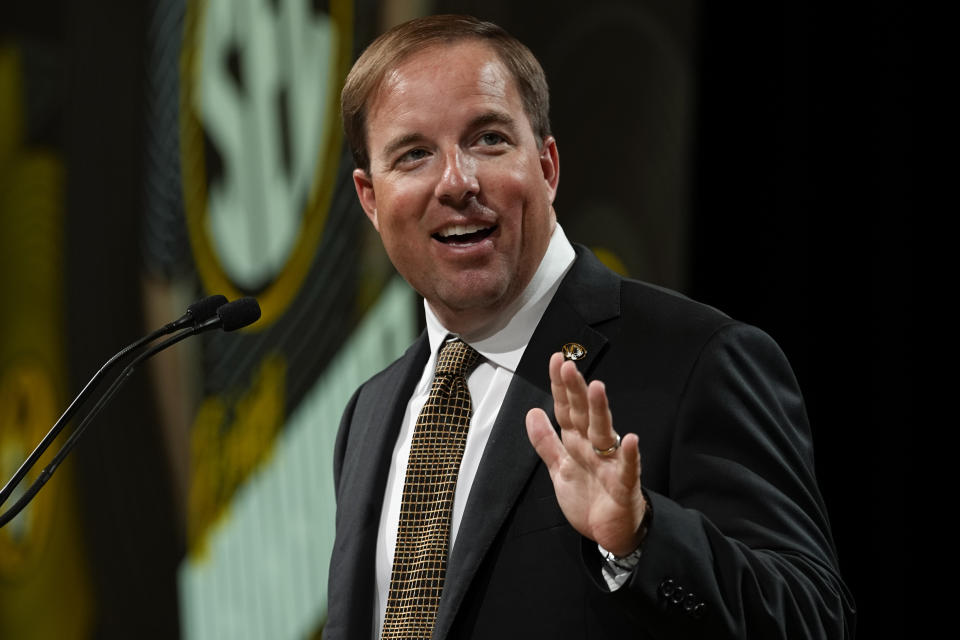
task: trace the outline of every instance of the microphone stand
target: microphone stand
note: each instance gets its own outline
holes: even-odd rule
[[[140,353],[125,367],[78,425],[51,462],[41,472],[38,477],[10,509],[0,515],[0,529],[18,514],[35,496],[50,478],[65,458],[75,446],[91,421],[114,396],[129,378],[140,363],[158,353],[191,336],[217,328],[222,328],[226,331],[232,331],[255,322],[260,316],[260,310],[255,300],[251,298],[241,298],[217,308],[216,316],[197,323]],[[12,479],[8,486],[17,485]],[[128,353],[132,347],[125,350],[121,353]],[[108,364],[116,360],[116,356]]]
[[[189,306],[186,313],[177,320],[156,330],[125,347],[109,359],[92,377],[63,413],[26,460],[21,465],[0,492],[0,505],[3,505],[52,443],[92,392],[99,385],[101,380],[115,365],[129,354],[160,337],[181,329],[191,324],[195,326],[200,323],[216,316],[216,311],[228,302],[223,295],[214,295],[201,299]]]

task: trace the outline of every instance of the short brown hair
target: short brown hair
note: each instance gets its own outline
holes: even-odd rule
[[[356,166],[370,174],[370,157],[367,149],[366,128],[367,109],[387,73],[413,54],[433,45],[448,45],[465,39],[477,39],[489,44],[516,81],[526,114],[539,144],[550,135],[549,112],[549,91],[542,67],[529,49],[499,26],[464,15],[435,15],[412,20],[391,28],[371,43],[354,64],[346,80],[341,96],[341,106],[344,128]]]

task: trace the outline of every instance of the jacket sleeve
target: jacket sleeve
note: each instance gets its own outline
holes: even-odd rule
[[[776,344],[765,333],[746,325],[728,324],[711,335],[693,364],[678,403],[669,460],[669,486],[663,492],[648,491],[652,514],[641,558],[623,592],[616,595],[654,638],[846,638],[854,636],[853,600],[839,576],[825,508],[815,481],[811,438],[802,398],[790,367]]]

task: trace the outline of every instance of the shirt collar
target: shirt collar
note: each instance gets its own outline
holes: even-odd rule
[[[575,260],[575,252],[559,224],[557,224],[540,265],[522,294],[501,313],[496,322],[479,336],[461,336],[488,361],[514,372],[543,314],[553,297],[562,279]],[[428,303],[424,300],[426,323],[433,361],[442,341],[452,333],[441,324]]]

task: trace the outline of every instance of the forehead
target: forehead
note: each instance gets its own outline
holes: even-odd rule
[[[467,40],[450,44],[433,45],[408,57],[385,73],[384,77],[370,104],[368,122],[368,134],[372,139],[385,128],[394,128],[400,125],[408,126],[417,122],[430,123],[441,117],[462,114],[478,109],[507,111],[517,118],[522,110],[522,103],[514,79],[493,48],[481,41]]]

